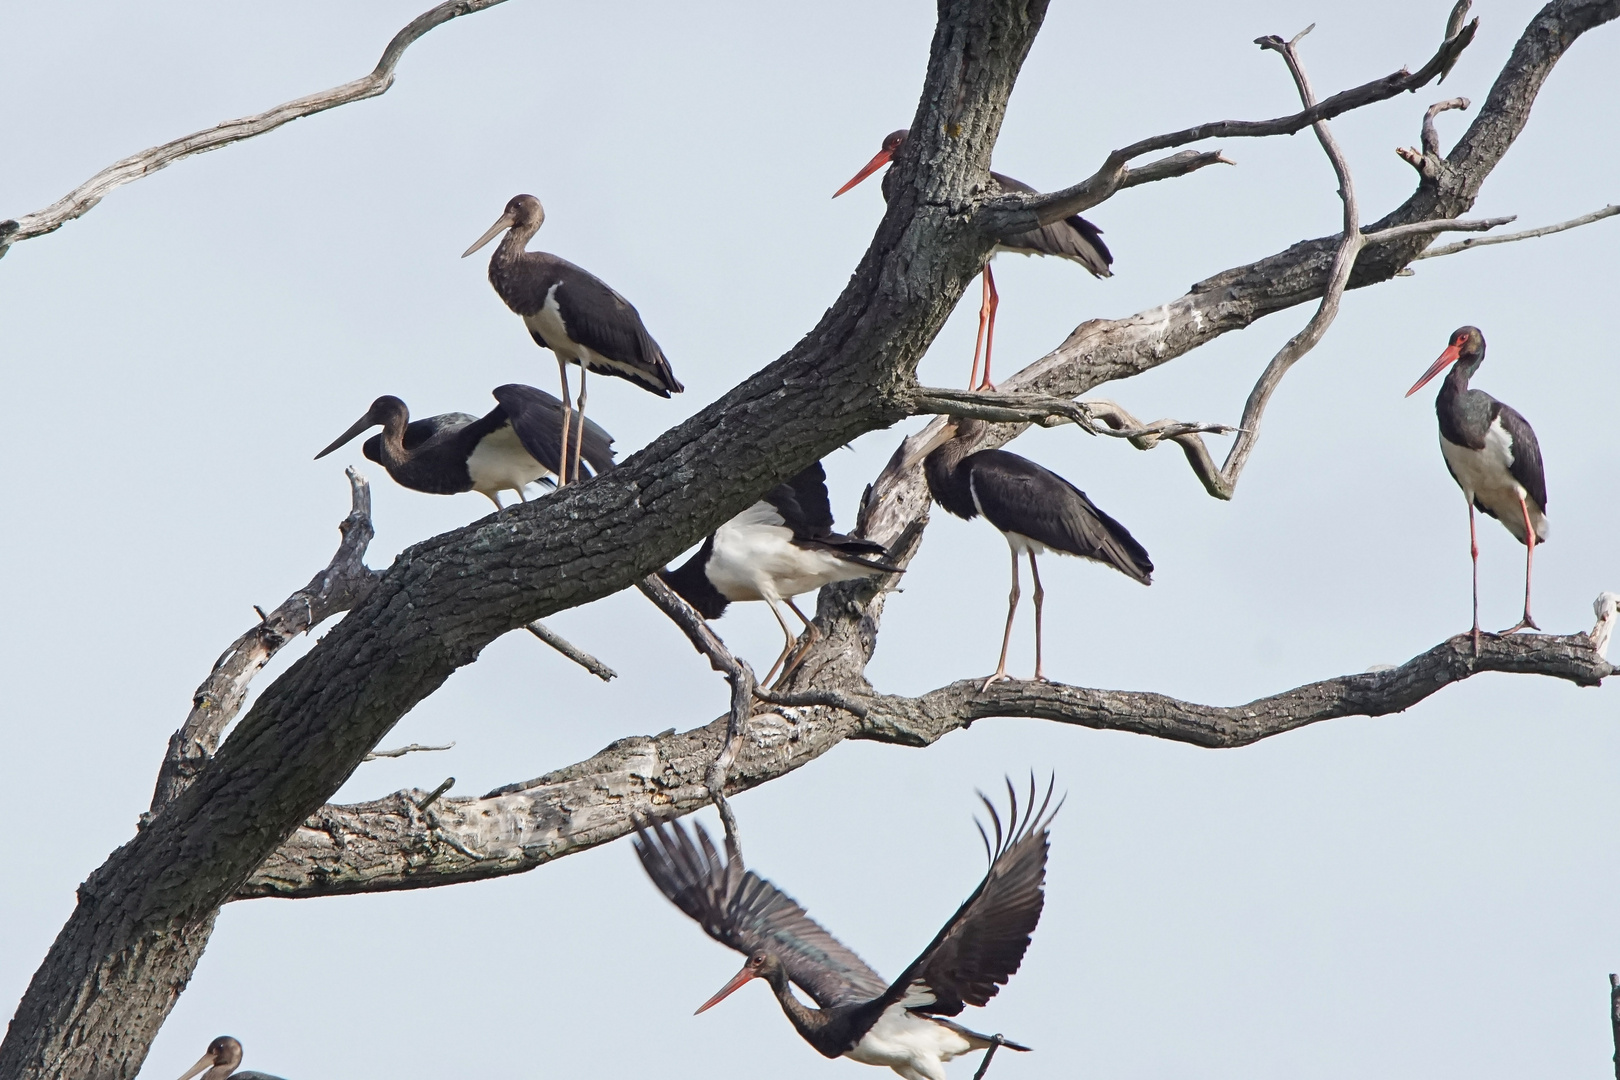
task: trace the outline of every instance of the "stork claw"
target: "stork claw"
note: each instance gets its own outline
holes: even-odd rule
[[[1541,628],[1535,623],[1528,612],[1526,612],[1520,622],[1509,628],[1500,632],[1500,636],[1505,636],[1513,634],[1521,630],[1529,629],[1539,632]]]
[[[1014,677],[1008,674],[1003,670],[999,670],[987,678],[981,686],[981,693],[987,691],[991,685],[1004,681],[1013,681]]]

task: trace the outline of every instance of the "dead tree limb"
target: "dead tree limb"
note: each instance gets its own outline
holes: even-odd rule
[[[414,19],[391,38],[375,68],[368,74],[343,85],[287,102],[265,112],[225,122],[134,154],[105,168],[49,206],[14,220],[0,221],[0,258],[15,243],[47,234],[88,212],[112,190],[162,169],[185,158],[270,132],[294,120],[385,93],[393,84],[396,66],[408,47],[432,29],[458,17],[495,6],[505,0],[452,0],[438,5]]]
[[[535,621],[525,627],[532,635],[606,683],[617,676],[616,672],[591,655],[583,651],[539,621]]]
[[[1427,259],[1496,244],[1509,243],[1554,234],[1586,225],[1620,214],[1620,205],[1611,204],[1599,210],[1556,224],[1490,237],[1474,238],[1430,248],[1416,255],[1414,259]]]
[[[750,789],[800,767],[851,737],[920,748],[978,721],[1006,717],[1038,718],[1100,730],[1132,732],[1208,748],[1240,747],[1321,721],[1354,716],[1380,716],[1408,709],[1446,686],[1485,672],[1535,674],[1593,687],[1616,672],[1583,633],[1562,637],[1539,635],[1487,636],[1476,660],[1468,634],[1453,637],[1396,668],[1323,680],[1238,706],[1197,705],[1154,693],[1105,690],[1014,680],[980,691],[981,680],[960,681],[916,697],[875,694],[859,698],[860,716],[837,705],[782,707],[756,715],[731,774],[733,791]],[[727,739],[728,717],[692,731],[618,740],[588,761],[475,799],[441,799],[437,828],[458,841],[455,847],[434,837],[401,794],[359,805],[326,808],[279,849],[241,888],[235,898],[319,896],[430,887],[521,872],[631,832],[635,815],[668,817],[692,811],[709,802],[704,774]]]
[[[208,678],[197,688],[188,717],[170,740],[145,823],[182,793],[214,755],[223,731],[237,715],[253,678],[286,643],[334,614],[350,609],[372,586],[378,576],[362,562],[373,533],[368,482],[351,468],[346,470],[351,487],[352,509],[339,526],[342,540],[329,565],[258,623],[238,638],[217,660]]]

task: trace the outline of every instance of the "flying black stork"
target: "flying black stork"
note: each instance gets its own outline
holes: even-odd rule
[[[469,257],[505,230],[506,234],[490,259],[488,276],[496,292],[512,311],[521,316],[535,342],[556,354],[562,386],[563,417],[561,458],[565,467],[558,474],[558,486],[578,478],[582,429],[575,430],[573,451],[568,448],[571,415],[576,412],[583,418],[586,402],[586,372],[620,377],[664,398],[684,390],[660,347],[649,334],[634,306],[595,275],[553,254],[524,250],[546,218],[540,200],[524,193],[510,200],[499,220],[461,256]],[[571,362],[581,368],[577,408],[570,399],[567,367]]]
[[[1500,521],[1527,549],[1523,616],[1517,624],[1501,633],[1510,634],[1522,629],[1539,629],[1531,617],[1531,576],[1534,546],[1545,542],[1548,535],[1546,483],[1538,441],[1529,423],[1515,410],[1482,391],[1468,387],[1470,379],[1484,360],[1486,345],[1481,331],[1472,325],[1455,330],[1446,349],[1406,394],[1408,398],[1453,363],[1436,399],[1442,453],[1449,471],[1468,501],[1473,578],[1473,642],[1476,656],[1479,649],[1478,551],[1475,508]]]
[[[1101,237],[1102,230],[1079,215],[1003,239],[992,250],[990,258],[1001,252],[1029,255],[1050,255],[1080,263],[1096,278],[1110,277],[1113,257]],[[989,260],[982,270],[982,301],[969,389],[994,390],[990,370],[995,317],[999,301]],[[908,129],[900,129],[885,137],[879,152],[849,181],[834,194],[834,198],[850,190],[878,169],[891,162],[908,136]],[[1037,193],[1035,188],[992,170],[986,195],[993,197],[1008,193]],[[880,186],[886,202],[890,198],[891,170],[884,175]],[[984,358],[983,379],[978,378],[981,345]]]
[[[203,1080],[225,1080],[230,1077],[234,1080],[280,1080],[280,1078],[252,1070],[237,1072],[243,1056],[243,1048],[238,1040],[230,1036],[220,1036],[212,1041],[203,1056],[178,1079],[189,1080],[201,1073]]]
[[[1035,680],[1044,681],[1042,662],[1042,611],[1044,592],[1038,574],[1036,556],[1049,550],[1093,560],[1112,567],[1144,585],[1151,584],[1152,563],[1147,552],[1122,525],[1096,507],[1083,492],[1058,475],[1021,456],[999,449],[970,451],[984,424],[979,420],[951,418],[933,435],[905,453],[902,468],[909,469],[921,461],[933,500],[951,514],[969,520],[981,515],[1003,534],[1011,550],[1012,580],[1007,621],[997,670],[982,687],[1010,678],[1005,669],[1014,616],[1020,599],[1019,557],[1027,553],[1034,583],[1035,627]]]
[[[558,435],[567,429],[564,404],[550,394],[522,384],[507,384],[492,390],[498,406],[480,419],[465,413],[447,413],[411,422],[406,404],[395,396],[378,397],[360,419],[315,458],[327,456],[369,428],[381,425],[385,430],[363,443],[364,457],[383,465],[400,486],[427,493],[450,494],[477,490],[502,509],[497,492],[512,489],[525,502],[524,484],[561,475]],[[613,466],[612,437],[592,421],[580,418],[582,456],[598,473]]]
[[[732,601],[765,601],[770,607],[785,635],[785,648],[763,681],[768,685],[779,668],[785,680],[820,635],[812,621],[794,604],[794,597],[830,583],[903,571],[887,559],[887,550],[880,544],[835,532],[823,466],[818,460],[719,528],[705,540],[698,552],[678,569],[662,571],[659,575],[706,619],[719,619]],[[786,621],[784,606],[800,619],[809,635],[803,647],[793,656],[799,638]]]
[[[1023,1052],[1030,1048],[998,1037],[985,1036],[949,1019],[969,1005],[984,1006],[1019,968],[1043,908],[1052,793],[1051,786],[1037,812],[1033,782],[1022,816],[1010,781],[1011,810],[1006,830],[992,802],[980,795],[991,815],[994,843],[980,826],[990,864],[981,884],[898,979],[889,984],[806,913],[804,908],[768,881],[721,857],[700,824],[695,838],[677,823],[638,827],[635,849],[652,881],[680,909],[698,922],[711,937],[749,957],[741,970],[696,1011],[702,1013],[754,978],[766,980],[796,1031],[822,1055],[889,1067],[907,1080],[946,1080],[944,1061],[998,1044]],[[797,984],[820,1008],[803,1005],[788,984]]]

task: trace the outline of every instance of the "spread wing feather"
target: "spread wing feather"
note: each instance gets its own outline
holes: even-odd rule
[[[1038,811],[1035,807],[1036,791],[1033,779],[1021,820],[1017,794],[1009,780],[1010,811],[1005,832],[994,805],[981,794],[990,813],[995,839],[984,838],[992,859],[984,880],[930,944],[872,1007],[878,1011],[896,1004],[923,1013],[955,1017],[967,1005],[984,1006],[1019,968],[1044,906],[1044,876],[1049,845],[1048,832],[1050,821],[1060,807],[1051,807],[1053,789],[1051,784]]]
[[[728,862],[718,853],[702,825],[694,825],[695,837],[677,821],[638,827],[634,847],[644,867],[658,889],[716,940],[748,956],[763,947],[776,955],[791,979],[824,1008],[869,1001],[887,990],[884,980],[849,949],[808,916],[803,907],[772,884],[734,861]]]

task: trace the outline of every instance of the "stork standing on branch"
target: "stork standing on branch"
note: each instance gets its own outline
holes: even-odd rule
[[[578,479],[588,371],[622,378],[664,398],[683,390],[662,350],[648,332],[635,308],[622,296],[593,274],[553,254],[524,250],[544,222],[545,212],[538,198],[525,194],[512,197],[501,216],[461,257],[470,256],[503,232],[507,232],[490,259],[488,276],[496,292],[513,312],[520,315],[536,343],[553,351],[558,360],[563,403],[559,486]],[[581,367],[577,409],[570,399],[567,368],[570,363]],[[571,419],[576,410],[581,422],[574,426],[573,449],[569,449]]]
[[[901,468],[906,471],[922,461],[931,497],[948,512],[967,521],[981,515],[1005,536],[1011,552],[1012,582],[1006,626],[997,669],[982,686],[1011,678],[1005,671],[1012,627],[1020,596],[1019,557],[1027,553],[1035,590],[1035,681],[1044,681],[1042,658],[1042,609],[1044,596],[1035,556],[1050,550],[1107,564],[1144,585],[1150,585],[1153,565],[1147,552],[1122,525],[1096,507],[1082,491],[1053,472],[1021,456],[997,448],[970,452],[984,425],[981,420],[951,419],[930,437],[904,453]]]
[[[1010,814],[1005,828],[992,802],[980,795],[990,814],[994,843],[980,826],[990,864],[981,884],[898,979],[889,984],[808,915],[801,905],[735,860],[724,861],[700,825],[694,837],[677,823],[639,828],[635,848],[649,876],[663,893],[718,941],[748,956],[745,966],[696,1012],[702,1013],[753,979],[766,980],[796,1031],[821,1054],[890,1068],[907,1080],[946,1080],[944,1063],[963,1054],[1000,1045],[1023,1052],[1030,1048],[995,1036],[982,1035],[950,1020],[968,1005],[984,1006],[1018,969],[1042,911],[1050,822],[1059,807],[1051,807],[1052,786],[1036,811],[1034,780],[1023,810],[1009,780]],[[807,1007],[792,993],[790,982],[807,992],[820,1008]]]
[[[1519,622],[1501,633],[1510,634],[1522,629],[1539,629],[1531,617],[1531,582],[1534,548],[1548,537],[1546,482],[1540,448],[1531,426],[1518,412],[1482,391],[1469,388],[1469,380],[1483,362],[1486,345],[1480,329],[1465,325],[1454,332],[1446,349],[1406,394],[1408,398],[1453,363],[1436,399],[1442,453],[1449,471],[1468,501],[1473,578],[1473,624],[1471,632],[1476,656],[1479,650],[1478,542],[1475,521],[1475,508],[1500,521],[1527,548],[1523,615]]]
[[[498,491],[513,490],[525,502],[524,485],[562,474],[559,438],[566,429],[563,402],[541,390],[520,384],[507,384],[492,390],[499,405],[480,419],[457,411],[410,422],[407,404],[393,395],[377,398],[365,414],[315,458],[329,455],[369,428],[381,425],[385,430],[362,444],[363,456],[383,465],[397,484],[432,495],[479,491],[501,509]],[[598,473],[613,466],[612,438],[604,429],[580,416],[580,454]]]
[[[903,571],[888,559],[884,545],[835,532],[823,466],[818,460],[706,537],[698,552],[679,568],[660,572],[660,576],[706,619],[719,619],[732,601],[764,601],[769,605],[785,636],[785,648],[763,680],[767,686],[780,668],[784,681],[819,637],[815,625],[794,602],[794,597],[832,583]],[[798,639],[782,613],[785,606],[804,624],[808,635],[803,647],[794,652]]]
[[[969,389],[994,390],[990,372],[995,317],[999,302],[990,262],[998,252],[1008,252],[1025,255],[1050,255],[1080,263],[1096,278],[1110,277],[1113,257],[1101,237],[1101,229],[1077,214],[1065,219],[1011,236],[996,244],[985,263],[981,276],[983,294]],[[850,180],[834,193],[834,199],[850,190],[878,169],[890,163],[906,140],[908,129],[899,129],[885,138],[879,152]],[[986,190],[987,198],[1010,193],[1036,194],[1035,188],[992,170]],[[881,189],[886,202],[890,197],[893,172],[891,168],[882,178]],[[979,378],[979,358],[982,346],[984,360],[983,377]]]

